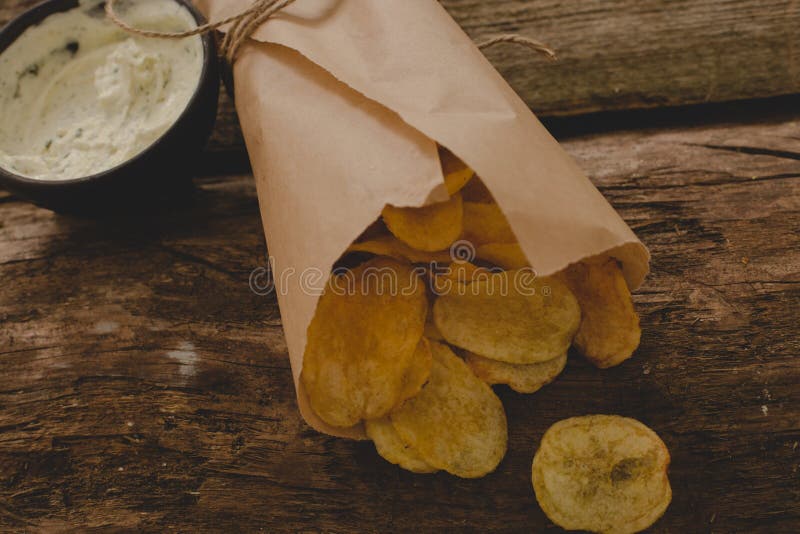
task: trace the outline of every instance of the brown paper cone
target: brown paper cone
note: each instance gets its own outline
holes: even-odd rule
[[[300,0],[261,27],[243,50],[234,68],[236,104],[255,176],[261,210],[301,412],[308,423],[319,431],[340,436],[363,438],[363,428],[340,429],[327,426],[312,411],[299,381],[308,326],[332,265],[356,237],[379,216],[384,205],[417,206],[447,198],[435,143],[446,146],[479,174],[504,211],[529,261],[540,275],[549,275],[585,257],[609,251],[621,261],[629,286],[638,288],[648,271],[649,254],[636,236],[441,6],[434,0]],[[218,20],[249,6],[248,0],[199,0],[210,20]]]

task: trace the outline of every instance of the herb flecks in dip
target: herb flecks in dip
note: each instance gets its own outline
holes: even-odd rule
[[[63,180],[83,177],[111,169],[145,150],[167,131],[185,109],[199,84],[203,63],[202,39],[196,36],[177,40],[143,38],[126,33],[106,19],[100,2],[81,2],[78,8],[49,16],[38,25],[28,29],[0,55],[0,166],[18,175],[45,180]],[[119,5],[124,20],[137,27],[172,32],[194,28],[197,24],[189,11],[172,0],[139,0]]]

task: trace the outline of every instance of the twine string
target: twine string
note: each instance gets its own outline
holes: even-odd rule
[[[249,8],[237,14],[228,17],[216,22],[204,24],[190,30],[179,32],[165,32],[141,29],[132,26],[125,22],[115,11],[116,0],[107,0],[105,6],[106,14],[111,21],[124,30],[129,33],[149,38],[179,39],[208,33],[217,30],[223,26],[231,24],[220,45],[220,55],[232,65],[236,59],[241,46],[250,38],[257,29],[271,17],[297,0],[255,0]],[[546,56],[552,60],[556,60],[556,53],[546,45],[533,39],[517,34],[503,34],[488,39],[476,45],[479,49],[484,50],[500,44],[513,44],[523,46]]]
[[[488,39],[475,45],[481,50],[485,50],[499,44],[513,44],[525,47],[542,54],[553,60],[557,60],[557,56],[554,50],[537,40],[517,34],[502,34]]]

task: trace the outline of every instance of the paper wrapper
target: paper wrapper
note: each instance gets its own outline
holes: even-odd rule
[[[300,0],[262,26],[242,50],[234,68],[236,105],[256,180],[261,213],[270,255],[301,414],[312,427],[330,435],[363,438],[363,428],[341,429],[328,426],[312,412],[300,381],[306,336],[320,293],[307,289],[310,282],[321,289],[335,261],[366,227],[378,218],[385,205],[418,206],[447,198],[435,143],[448,148],[478,173],[499,203],[533,267],[541,275],[549,275],[585,257],[609,251],[621,261],[629,286],[639,287],[648,270],[649,254],[637,237],[436,0]],[[197,0],[210,20],[218,20],[248,7],[249,0]]]

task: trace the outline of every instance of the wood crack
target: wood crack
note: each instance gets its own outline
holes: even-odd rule
[[[177,250],[160,242],[159,248],[172,255],[180,259],[196,264],[204,266],[218,273],[225,275],[233,280],[239,282],[243,280],[243,276],[239,274],[221,267],[201,257],[185,252]]]
[[[653,175],[656,176],[668,174],[671,175],[683,174],[684,175],[697,173],[700,174],[721,174],[734,179],[720,180],[711,180],[671,184],[657,185],[654,184],[650,185],[639,182],[635,184],[623,184],[615,186],[599,186],[598,189],[602,191],[650,190],[656,191],[661,190],[683,189],[693,187],[712,187],[744,184],[800,178],[800,173],[783,173],[768,175],[740,176],[725,172],[708,170],[706,171],[693,169]]]
[[[790,151],[739,145],[727,145],[705,144],[686,144],[689,146],[698,146],[714,150],[718,150],[742,153],[753,155],[765,155],[779,158],[795,160],[800,160],[800,153]]]

